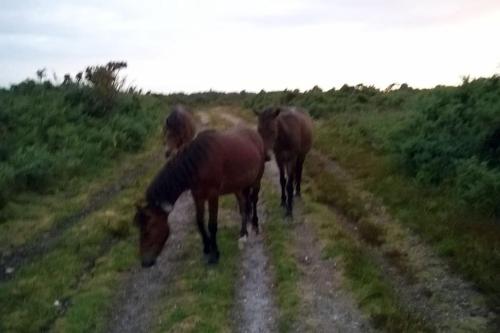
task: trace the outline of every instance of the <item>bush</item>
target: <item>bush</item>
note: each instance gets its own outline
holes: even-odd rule
[[[43,76],[37,81],[27,80],[6,89],[0,89],[0,209],[14,193],[22,191],[32,191],[43,192],[50,188],[57,188],[73,178],[92,174],[123,153],[140,150],[152,129],[161,127],[160,99],[150,96],[141,96],[134,91],[127,93],[118,90],[123,82],[116,76],[117,70],[109,65],[89,67],[89,80],[83,79],[83,74],[75,76],[75,82],[68,75],[63,84],[58,85],[42,82]],[[111,71],[113,77],[110,82],[103,73],[102,69]],[[112,97],[105,96],[112,89]]]
[[[500,215],[500,171],[488,167],[486,162],[481,162],[476,158],[460,161],[457,166],[456,189],[458,197],[466,207],[471,207],[477,211],[483,212],[489,215]]]
[[[7,203],[8,199],[8,194],[11,187],[13,186],[14,182],[14,171],[11,166],[5,163],[0,162],[0,208],[1,208]]]
[[[500,184],[500,121],[500,80],[495,76],[488,79],[481,79],[470,81],[466,79],[461,86],[454,88],[438,87],[426,93],[415,105],[414,116],[404,123],[392,138],[392,147],[405,171],[423,183],[438,185],[445,183],[455,188],[460,200],[476,210],[489,214],[494,213],[499,214],[498,205],[498,184]]]

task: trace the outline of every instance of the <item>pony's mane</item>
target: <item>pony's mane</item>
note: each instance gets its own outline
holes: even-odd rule
[[[146,199],[149,204],[156,206],[160,206],[166,203],[167,204],[173,205],[180,195],[185,191],[190,188],[193,183],[196,179],[200,164],[207,160],[213,135],[215,131],[211,130],[200,133],[185,149],[180,151],[171,159],[165,164],[150,184],[146,192]]]

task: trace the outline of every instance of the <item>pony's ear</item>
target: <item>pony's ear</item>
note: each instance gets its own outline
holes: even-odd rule
[[[276,117],[280,114],[281,110],[281,109],[280,107],[276,107],[273,113],[273,116]]]

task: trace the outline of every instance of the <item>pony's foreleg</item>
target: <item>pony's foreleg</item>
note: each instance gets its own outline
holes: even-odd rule
[[[209,217],[208,228],[210,235],[210,243],[211,247],[208,262],[210,264],[214,264],[218,262],[220,254],[218,249],[216,237],[217,231],[218,206],[218,196],[214,196],[208,200],[209,208]]]
[[[210,250],[210,245],[209,238],[206,231],[204,223],[205,201],[200,199],[194,198],[195,205],[196,209],[196,220],[198,229],[202,239],[203,245],[203,252],[205,255],[209,254]]]
[[[293,205],[293,197],[294,187],[295,173],[296,159],[293,159],[287,163],[287,182],[286,186],[287,194],[287,200],[286,215],[290,216],[292,215]]]
[[[280,181],[281,189],[281,206],[284,207],[286,206],[286,189],[285,191],[286,184],[285,171],[284,167],[283,162],[276,158],[277,164],[278,164]]]

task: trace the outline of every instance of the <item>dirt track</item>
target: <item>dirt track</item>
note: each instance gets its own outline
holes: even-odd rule
[[[290,226],[294,235],[294,244],[296,251],[296,257],[301,274],[299,285],[302,301],[298,326],[294,328],[296,332],[368,332],[373,331],[367,319],[357,308],[353,299],[341,286],[341,274],[333,261],[321,259],[321,249],[314,231],[301,215],[301,206],[299,201],[294,216],[294,221]],[[274,185],[276,192],[280,192],[279,175],[276,163],[272,160],[266,164],[266,171],[264,176],[267,181]],[[220,116],[234,125],[245,123],[240,117],[221,111]]]
[[[380,267],[401,301],[413,312],[430,324],[432,331],[487,331],[489,322],[495,315],[488,311],[484,298],[469,284],[452,273],[444,262],[422,241],[392,218],[380,202],[369,193],[361,189],[348,172],[335,162],[315,151],[311,154],[330,172],[343,179],[351,191],[361,198],[371,215],[370,220],[388,229],[386,243],[381,246],[364,245],[372,254],[370,258]],[[292,331],[299,332],[370,332],[375,331],[366,315],[359,308],[350,291],[346,290],[341,266],[332,259],[322,258],[323,249],[314,224],[310,222],[299,198],[296,203],[293,221],[282,221],[289,224],[294,258],[299,271],[297,290],[300,298],[299,314]],[[171,235],[156,265],[149,269],[143,269],[138,265],[124,274],[124,278],[116,293],[106,332],[150,332],[161,319],[161,308],[182,272],[182,263],[188,250],[184,245],[188,233],[197,233],[194,222],[194,210],[191,196],[187,191],[179,199],[171,216]],[[260,200],[259,211],[262,234],[256,237],[250,229],[249,239],[239,255],[240,262],[239,273],[234,286],[236,293],[235,305],[232,313],[233,329],[240,332],[275,332],[280,314],[275,300],[273,266],[266,247],[266,201]],[[128,171],[120,181],[96,193],[82,210],[56,223],[52,230],[40,236],[34,245],[16,248],[11,255],[3,257],[0,267],[0,280],[9,278],[5,273],[5,267],[19,267],[56,246],[63,232],[91,213],[97,211],[144,173],[150,163],[149,160]],[[356,221],[352,221],[335,206],[331,205],[332,213],[341,228],[363,243],[356,227]],[[385,254],[394,248],[402,252],[407,260],[408,272],[402,272]],[[279,193],[278,171],[275,162],[266,163],[265,180]],[[240,117],[218,110],[218,115],[228,124],[246,123]],[[210,119],[206,114],[201,117],[204,128],[209,125]],[[232,220],[239,221],[238,210],[234,209]],[[105,252],[113,243],[107,243],[102,245]]]

